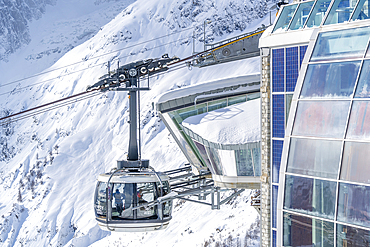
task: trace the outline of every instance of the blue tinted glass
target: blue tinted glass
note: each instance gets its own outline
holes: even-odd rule
[[[315,139],[297,138],[291,138],[288,159],[287,172],[291,173],[335,179],[337,178],[341,155],[342,141],[324,140]]]
[[[274,247],[278,246],[276,244],[277,239],[276,241],[276,232],[274,229],[272,232],[273,234],[272,235],[273,241],[272,246]]]
[[[351,19],[354,20],[363,20],[368,19],[370,18],[369,5],[369,0],[360,0],[357,7],[356,8]]]
[[[308,46],[300,46],[300,65],[301,67],[306,51]]]
[[[272,105],[273,103],[272,121],[273,137],[279,137],[283,138],[285,133],[284,124],[284,95],[273,95]]]
[[[304,81],[300,98],[348,98],[352,96],[354,89],[355,82],[358,74],[361,62],[359,61],[352,62],[333,63],[321,64],[309,64]]]
[[[284,142],[281,140],[272,140],[272,165],[273,163],[272,172],[272,179],[273,183],[279,183],[279,175],[281,160],[282,151]]]
[[[355,95],[356,98],[370,98],[370,60],[365,60],[362,67],[360,76],[357,87]]]
[[[328,222],[321,220],[300,216],[288,213],[284,213],[283,218],[283,246],[300,247],[334,247],[334,223]]]
[[[335,205],[336,199],[336,182],[309,178],[300,177],[296,176],[286,175],[285,186],[285,191],[284,208],[306,214],[311,215],[317,216],[334,220]]]
[[[277,207],[278,191],[278,186],[274,185],[272,187],[272,227],[275,228],[276,228],[277,216]]]
[[[335,0],[335,1],[324,24],[324,25],[331,24],[342,23],[349,20],[349,19],[354,8],[356,4],[357,0]]]
[[[289,47],[291,48],[286,48],[286,91],[289,92],[294,92],[298,76],[298,47]]]
[[[337,220],[340,221],[368,227],[370,227],[370,187],[361,185],[357,185],[344,183],[340,183],[339,191],[338,208]]]
[[[289,24],[298,5],[299,4],[296,4],[292,5],[284,6],[277,22],[273,30],[273,32],[278,31],[282,31],[287,29],[288,25]]]
[[[359,228],[337,224],[337,247],[355,247],[370,246],[370,231],[368,230],[364,230]]]
[[[314,1],[309,1],[311,2],[305,2],[300,4],[292,21],[289,28],[291,30],[296,30],[302,28],[306,21],[309,14],[314,3]]]
[[[320,33],[318,37],[312,54],[311,61],[325,61],[337,59],[351,58],[352,59],[358,58],[362,58],[364,54],[370,34],[370,27],[361,27],[363,28],[358,28]]]
[[[306,27],[310,27],[319,26],[321,23],[330,4],[331,0],[318,0],[315,5],[309,17],[307,22]]]
[[[297,111],[293,128],[293,135],[300,136],[325,137],[343,138],[344,134],[346,121],[348,114],[350,103],[349,101],[299,101]]]
[[[272,54],[272,91],[275,92],[284,92],[284,65],[285,61],[284,56],[284,48],[280,48],[282,49],[273,49]]]

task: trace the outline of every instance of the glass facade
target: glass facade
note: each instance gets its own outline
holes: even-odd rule
[[[313,1],[303,1],[300,3],[291,4],[284,6],[277,20],[273,29],[273,32],[280,32],[299,29],[317,27],[323,25],[328,25],[360,20],[365,20],[370,18],[369,5],[369,0],[317,0]]]
[[[370,26],[323,32],[318,34],[314,44],[311,56],[302,78],[301,88],[296,89],[297,96],[292,125],[286,132],[289,142],[286,152],[285,166],[281,168],[285,179],[279,185],[285,187],[278,193],[282,195],[283,209],[277,213],[281,214],[283,233],[279,231],[283,246],[370,246],[370,167],[369,163],[370,137],[370,96],[368,92],[370,61],[367,56],[370,34]],[[335,0],[328,16],[334,20],[328,24],[340,22],[344,19],[349,20],[351,13],[356,14],[355,6],[356,2]],[[365,3],[360,1],[357,6],[361,5],[364,9]]]

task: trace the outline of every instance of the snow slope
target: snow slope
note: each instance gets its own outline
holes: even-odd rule
[[[141,246],[144,242],[151,246],[199,246],[231,243],[250,246],[258,246],[258,226],[254,223],[259,214],[249,204],[249,190],[217,211],[212,211],[206,206],[175,200],[173,219],[167,230],[153,233],[134,233],[120,234],[100,231],[94,219],[93,200],[94,188],[97,176],[115,166],[116,160],[125,158],[127,153],[128,131],[128,101],[126,93],[106,92],[96,97],[5,126],[1,129],[0,148],[0,246]],[[96,33],[86,35],[87,42],[79,41],[77,35],[89,33],[90,24],[96,22],[96,26],[103,25],[110,15],[105,16],[102,9],[84,8],[88,1],[81,1],[80,12],[71,13],[70,21],[59,19],[56,13],[69,12],[72,1],[60,1],[54,6],[47,7],[44,16],[30,25],[32,43],[9,56],[9,62],[1,62],[0,71],[2,75],[0,105],[1,115],[14,113],[81,92],[107,71],[106,64],[109,59],[114,65],[118,60],[123,64],[141,59],[158,57],[165,53],[183,58],[192,54],[192,36],[195,25],[197,50],[201,49],[203,33],[201,29],[204,20],[208,18],[213,21],[207,30],[207,40],[219,40],[252,30],[261,24],[268,22],[267,9],[272,2],[259,1],[249,2],[227,0],[223,1],[169,0],[135,1],[107,1],[101,4],[111,9],[121,7],[122,11]],[[150,163],[158,170],[167,170],[183,166],[187,161],[152,108],[152,103],[163,93],[169,90],[206,81],[254,73],[259,71],[260,60],[256,58],[194,70],[182,69],[151,79],[151,90],[141,94],[141,125],[143,158],[150,159]],[[42,56],[38,59],[25,59],[34,54],[39,54],[53,47],[60,40],[61,53]],[[51,72],[13,83],[17,79],[39,72],[44,69]],[[77,41],[72,50],[64,48]],[[89,12],[92,16],[89,23],[86,16]],[[33,26],[37,29],[33,35]],[[69,36],[65,40],[61,35]]]

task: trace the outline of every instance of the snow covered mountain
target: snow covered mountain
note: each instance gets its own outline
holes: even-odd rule
[[[206,206],[175,200],[173,218],[167,230],[151,233],[111,233],[101,231],[95,222],[93,208],[93,195],[97,176],[115,166],[115,161],[123,158],[127,155],[128,135],[128,101],[126,92],[106,92],[92,98],[1,127],[0,134],[0,246],[141,246],[145,243],[149,246],[258,246],[258,213],[250,206],[249,197],[251,192],[247,191],[217,211],[212,211]],[[100,76],[107,73],[107,61],[111,61],[113,68],[118,60],[121,65],[141,59],[160,57],[164,53],[183,58],[193,53],[193,31],[195,35],[195,50],[203,50],[203,26],[205,20],[211,20],[206,26],[206,41],[211,43],[249,31],[269,22],[268,9],[274,3],[270,1],[243,1],[185,0],[181,1],[161,0],[90,1],[86,0],[24,1],[2,0],[0,4],[0,27],[1,51],[0,72],[2,76],[0,83],[0,115],[5,116],[84,91],[86,87],[96,82]],[[159,76],[151,80],[151,90],[141,94],[141,125],[143,156],[158,170],[168,170],[184,165],[186,160],[152,107],[159,95],[170,90],[203,82],[258,72],[260,63],[258,57],[189,71],[185,68]]]

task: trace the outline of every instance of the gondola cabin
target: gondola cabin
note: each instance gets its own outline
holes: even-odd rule
[[[157,199],[164,196],[170,192],[169,177],[165,174],[148,168],[137,168],[123,167],[112,172],[101,174],[98,178],[95,194],[94,205],[96,219],[100,228],[104,230],[122,232],[143,232],[164,229],[167,227],[172,217],[172,201],[158,201]]]

